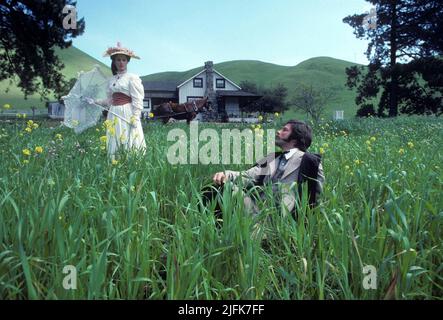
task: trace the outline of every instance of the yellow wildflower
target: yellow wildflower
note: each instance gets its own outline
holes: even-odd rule
[[[25,156],[30,156],[31,155],[31,151],[28,149],[23,149],[22,151]]]
[[[400,148],[398,152],[401,156],[402,155],[405,153],[405,150],[402,148]]]
[[[358,165],[362,164],[362,161],[358,159],[357,159],[353,162],[357,165]]]
[[[369,144],[367,148],[369,152],[373,152],[372,151],[371,145],[370,147]]]
[[[112,127],[108,128],[108,129],[111,136],[115,136],[115,128],[113,127]]]
[[[101,143],[103,143],[103,144],[107,142],[107,136],[102,136],[99,138]]]
[[[55,137],[57,140],[62,140],[62,135],[60,134],[56,134]]]
[[[27,114],[23,113],[22,116],[24,119],[27,117]]]
[[[25,160],[27,159],[23,160],[24,165],[25,164],[28,164],[29,162],[29,160]]]
[[[366,144],[369,145],[371,144],[371,141],[370,140],[366,140]]]
[[[154,116],[155,115],[151,112],[148,114],[149,118],[153,118]]]
[[[101,146],[100,148],[101,150],[105,150],[107,148],[105,146]]]
[[[256,128],[261,129],[261,125],[259,124],[257,124]]]
[[[258,118],[259,121],[262,121],[263,120],[263,116],[260,115]]]
[[[77,120],[73,120],[72,123],[73,126],[76,127],[79,125],[79,121]]]
[[[274,117],[279,117],[279,113],[277,112],[276,111],[274,115],[276,116]]]
[[[40,126],[36,123],[34,123],[33,126],[34,129],[36,129]]]
[[[376,137],[373,136],[369,139],[373,142],[377,141],[376,140]]]
[[[109,120],[105,120],[103,124],[104,127],[106,128],[110,128],[112,126],[112,122]]]
[[[323,143],[323,145],[321,145],[325,148],[328,148],[329,147],[328,143]]]
[[[21,118],[23,116],[19,113],[17,113],[16,116],[17,118]]]
[[[345,169],[348,170],[350,169],[349,165],[345,165]]]
[[[121,143],[125,143],[124,142],[126,138],[125,134],[123,132],[120,136],[120,138],[119,138]]]
[[[325,149],[321,147],[320,146],[319,152],[320,154],[324,154],[325,153]]]
[[[410,141],[407,143],[408,147],[412,149],[414,146],[413,142]]]
[[[41,154],[43,152],[43,148],[41,146],[37,146],[35,149],[35,152]]]
[[[33,130],[29,127],[28,127],[24,129],[26,130],[25,131],[29,133],[33,132],[31,131]]]
[[[27,126],[32,127],[34,123],[33,120],[28,120],[27,122]]]
[[[4,104],[3,107],[4,109],[9,110],[11,108],[10,104]]]
[[[112,161],[112,165],[117,165],[118,163],[118,161],[114,159]]]

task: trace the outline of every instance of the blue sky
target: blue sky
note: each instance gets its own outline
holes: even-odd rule
[[[73,40],[74,46],[109,65],[110,59],[101,57],[107,47],[115,45],[117,41],[135,51],[142,59],[132,60],[128,66],[129,71],[142,75],[167,71],[183,71],[203,65],[205,61],[211,60],[217,63],[234,60],[257,60],[281,65],[292,66],[312,57],[325,56],[366,64],[367,60],[364,54],[367,45],[366,41],[356,39],[350,26],[341,22],[344,17],[351,14],[368,12],[372,6],[364,0],[199,0],[118,0],[77,0],[77,16],[85,18],[86,26],[84,34]]]

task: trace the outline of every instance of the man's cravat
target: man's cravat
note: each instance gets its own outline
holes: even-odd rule
[[[277,168],[274,173],[271,179],[272,183],[275,183],[279,181],[283,174],[287,163],[288,161],[288,159],[286,159],[285,154],[289,152],[290,151],[284,151],[276,160]]]

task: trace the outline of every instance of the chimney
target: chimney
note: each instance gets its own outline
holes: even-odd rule
[[[213,62],[211,61],[207,61],[206,63],[205,61],[206,79],[206,90],[205,95],[207,95],[211,100],[211,96],[214,95],[215,95],[214,89],[214,85],[213,66]]]
[[[206,87],[205,96],[207,96],[209,101],[210,101],[214,110],[214,112],[217,108],[216,107],[216,93],[214,89],[214,81],[213,62],[211,61],[210,61],[205,62],[206,83]],[[214,116],[216,115],[211,115]]]
[[[209,68],[212,72],[213,67],[213,63],[212,61],[208,61],[206,62],[205,63],[205,67],[208,71]]]

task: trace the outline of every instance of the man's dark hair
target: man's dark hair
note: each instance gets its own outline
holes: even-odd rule
[[[285,124],[289,124],[291,128],[291,133],[289,137],[290,140],[296,140],[296,145],[294,146],[300,149],[300,150],[305,151],[308,149],[311,144],[312,140],[312,130],[310,126],[304,122],[303,121],[295,120],[290,120]]]

